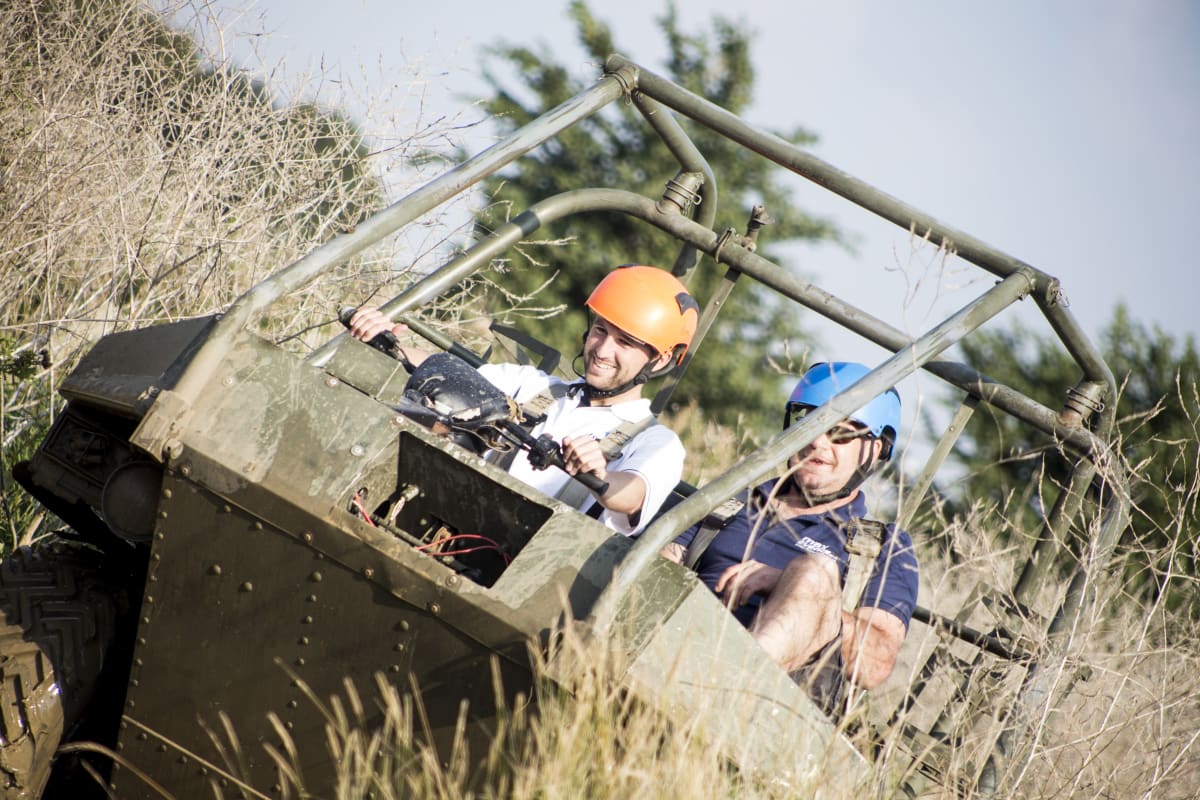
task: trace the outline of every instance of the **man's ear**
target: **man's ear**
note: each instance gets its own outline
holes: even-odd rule
[[[674,353],[671,351],[665,351],[659,354],[654,361],[653,371],[658,371],[674,363]]]

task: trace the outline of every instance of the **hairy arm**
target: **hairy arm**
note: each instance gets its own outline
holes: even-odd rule
[[[842,653],[846,676],[861,688],[872,689],[884,682],[894,669],[897,657],[906,635],[906,627],[901,619],[888,611],[872,607],[860,607],[851,613],[842,611],[843,625]]]

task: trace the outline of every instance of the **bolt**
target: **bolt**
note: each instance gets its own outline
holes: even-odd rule
[[[350,452],[352,456],[358,457],[362,456],[366,452],[362,445],[356,444],[351,447]]]
[[[314,533],[307,531],[302,534],[303,541],[307,543],[311,543],[314,539]]]
[[[231,376],[226,376],[222,381],[222,386],[228,387],[232,386],[234,382],[234,378]]]
[[[180,472],[183,476],[188,477],[191,473],[191,465],[185,464],[180,467]]]
[[[429,612],[435,616],[440,614],[440,604],[435,602],[429,604],[428,608]]]
[[[325,381],[326,386],[332,388],[337,386],[339,382],[336,377],[330,376]]]
[[[374,569],[370,567],[363,568],[363,575],[368,579],[373,578],[374,574]]]

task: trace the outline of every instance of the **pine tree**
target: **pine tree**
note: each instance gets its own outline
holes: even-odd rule
[[[1196,505],[1200,487],[1200,362],[1192,336],[1179,341],[1156,326],[1152,330],[1131,319],[1126,308],[1118,305],[1099,345],[1118,383],[1117,424],[1123,455],[1133,483],[1133,519],[1121,542],[1126,590],[1145,601],[1165,596],[1170,606],[1193,605],[1192,613],[1200,613],[1192,578],[1200,564],[1200,514]],[[955,452],[959,463],[972,474],[970,499],[985,499],[1001,503],[1017,527],[1028,530],[1038,521],[1038,508],[1051,506],[1069,464],[1052,440],[1000,413],[987,413],[982,405],[964,433],[965,447]],[[991,377],[1056,407],[1080,372],[1056,340],[1028,332],[1018,327],[997,331],[981,331],[961,344],[966,361]]]

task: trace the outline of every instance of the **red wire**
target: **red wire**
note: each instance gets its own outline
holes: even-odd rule
[[[364,520],[373,527],[377,527],[377,525],[370,516],[364,507],[361,500],[360,493],[356,493],[353,498],[352,502],[359,511]]]
[[[432,555],[459,555],[486,550],[495,550],[503,557],[506,564],[511,563],[511,557],[508,553],[504,552],[498,542],[488,537],[476,534],[456,534],[439,540],[415,547],[415,549],[423,551],[434,546],[458,540],[479,540],[487,544],[471,548],[433,553]]]

